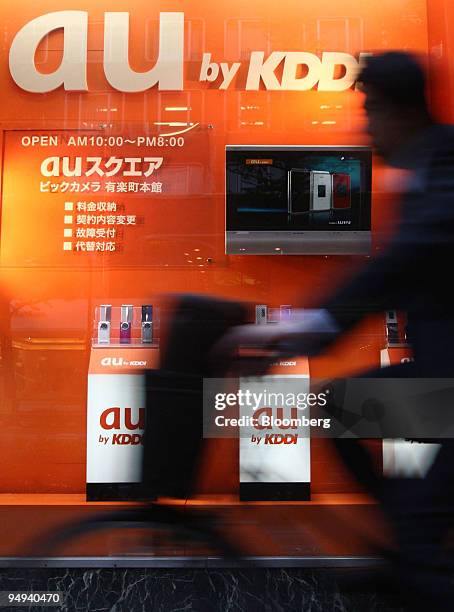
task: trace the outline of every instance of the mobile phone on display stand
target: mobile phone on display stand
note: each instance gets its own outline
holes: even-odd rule
[[[290,319],[292,314],[292,306],[290,305],[281,305],[280,308],[280,319],[281,321],[285,321]]]
[[[268,321],[268,309],[267,305],[256,305],[255,310],[255,323],[258,324],[266,324]]]
[[[133,305],[122,305],[121,308],[120,333],[120,343],[125,344],[130,344],[131,342],[132,316],[133,318]]]
[[[399,333],[398,324],[397,311],[393,310],[387,310],[386,313],[386,331],[387,341],[389,345],[394,345],[399,343]]]
[[[153,305],[142,305],[141,322],[141,337],[142,343],[147,344],[151,344],[153,341]]]
[[[110,344],[111,326],[111,305],[100,305],[100,315],[98,325],[98,344]]]

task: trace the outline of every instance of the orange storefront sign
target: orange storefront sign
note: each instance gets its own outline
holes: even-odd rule
[[[159,293],[187,291],[218,295],[278,308],[280,304],[315,304],[363,262],[363,258],[235,256],[225,255],[225,145],[234,144],[357,145],[367,143],[363,133],[362,96],[350,75],[365,53],[402,47],[426,54],[429,46],[425,1],[371,3],[291,0],[279,6],[269,0],[217,2],[193,0],[151,4],[142,0],[119,4],[96,0],[85,6],[45,0],[1,5],[3,32],[0,60],[0,104],[2,183],[0,250],[1,299],[0,442],[8,468],[0,475],[0,491],[47,492],[82,492],[85,484],[86,390],[95,308],[101,304],[155,304]],[[16,37],[32,21],[60,11],[82,11],[86,30],[54,29],[38,43],[33,58],[37,91],[29,90],[31,43]],[[332,367],[327,360],[312,371],[316,377],[379,360],[381,329],[372,323],[367,326],[367,341],[351,340]],[[183,45],[172,67],[170,88],[162,75],[145,77],[166,54],[160,34],[160,13],[178,13]],[[373,171],[373,230],[381,228],[393,210],[389,198],[381,189],[382,168],[376,160]],[[342,481],[326,482],[323,445],[319,444],[312,460],[313,490],[342,489]],[[69,56],[63,86],[51,81],[60,68],[64,49],[71,49],[72,38],[77,59],[71,75]],[[128,13],[128,63],[125,59],[125,13]],[[134,84],[131,91],[124,83],[129,70]],[[116,27],[120,43],[114,48]]]

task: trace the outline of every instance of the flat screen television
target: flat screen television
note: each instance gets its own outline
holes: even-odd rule
[[[369,254],[371,246],[371,180],[372,154],[370,148],[354,146],[279,146],[227,145],[226,150],[226,254],[309,254],[316,255],[339,254]]]

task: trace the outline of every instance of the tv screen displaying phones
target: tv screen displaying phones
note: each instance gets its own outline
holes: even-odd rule
[[[231,254],[364,254],[370,253],[371,239],[371,179],[372,157],[371,150],[366,147],[263,146],[229,145],[226,149],[226,253]]]

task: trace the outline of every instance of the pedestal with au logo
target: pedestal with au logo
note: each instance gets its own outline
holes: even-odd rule
[[[309,427],[269,426],[253,426],[242,428],[239,447],[240,499],[244,501],[268,500],[273,501],[299,501],[310,500],[310,450]],[[261,399],[261,407],[248,407],[240,409],[240,416],[258,416],[259,412],[269,412],[270,417],[275,417],[281,421],[310,415],[310,410],[307,406],[302,410],[294,407],[293,398],[301,399],[309,393],[310,383],[308,358],[299,357],[291,360],[282,360],[276,363],[268,375],[257,378],[241,378],[240,383],[241,389]]]
[[[88,379],[87,418],[87,455],[86,488],[87,500],[95,501],[108,500],[129,500],[143,497],[142,484],[142,465],[143,437],[145,425],[145,370],[158,367],[158,348],[140,345],[124,347],[112,345],[94,345],[91,351]]]

